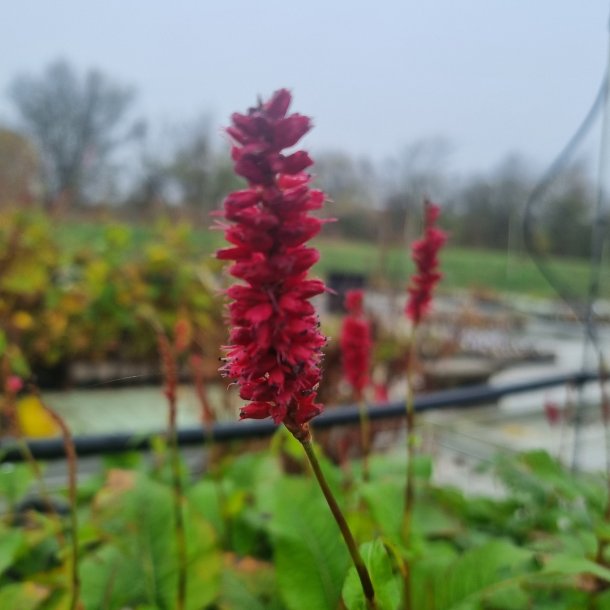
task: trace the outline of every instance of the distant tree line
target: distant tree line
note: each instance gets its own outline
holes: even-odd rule
[[[19,117],[18,124],[0,126],[0,203],[41,201],[47,208],[86,209],[104,204],[142,216],[173,205],[204,214],[218,207],[223,195],[241,184],[232,171],[227,153],[214,150],[209,121],[203,116],[155,135],[147,122],[135,115],[135,91],[94,69],[82,75],[66,61],[54,62],[38,75],[17,75],[8,92]],[[401,155],[384,163],[374,163],[336,151],[316,153],[315,179],[333,200],[329,213],[342,221],[328,226],[325,234],[390,243],[403,243],[418,233],[423,197],[429,197],[442,203],[444,224],[450,230],[452,245],[499,249],[521,249],[521,219],[526,200],[538,178],[523,160],[514,155],[483,176],[455,177],[447,169],[451,148],[443,138],[431,138],[410,144]],[[574,164],[533,211],[534,232],[540,250],[552,254],[583,257],[589,255],[594,190],[583,164]]]

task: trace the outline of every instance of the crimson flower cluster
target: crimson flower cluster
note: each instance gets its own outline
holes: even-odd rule
[[[235,113],[227,131],[234,142],[232,153],[235,172],[247,180],[249,188],[230,193],[224,202],[222,215],[228,223],[220,224],[231,247],[219,250],[216,257],[234,261],[228,271],[240,281],[226,291],[230,299],[228,314],[231,329],[222,373],[238,383],[241,398],[249,402],[241,410],[240,417],[259,419],[270,417],[277,423],[283,423],[293,432],[303,429],[304,424],[321,411],[321,405],[316,403],[316,392],[320,379],[321,350],[327,340],[319,330],[318,318],[310,299],[326,290],[323,281],[308,277],[308,271],[319,259],[319,251],[304,244],[321,230],[322,221],[310,215],[311,211],[321,208],[325,200],[324,192],[309,187],[310,176],[303,171],[313,163],[305,151],[284,154],[284,149],[294,146],[311,127],[310,118],[297,114],[287,114],[292,95],[283,88],[244,114]]]
[[[345,306],[348,313],[343,322],[340,337],[340,345],[345,377],[354,390],[358,401],[362,398],[363,392],[369,381],[370,355],[372,345],[370,325],[363,312],[363,294],[361,290],[351,290],[346,293]]]
[[[426,200],[425,205],[425,225],[424,236],[412,244],[412,258],[415,263],[417,271],[411,279],[411,283],[408,289],[409,296],[405,310],[407,316],[417,326],[429,309],[432,299],[433,290],[442,277],[439,267],[438,253],[447,240],[447,233],[435,226],[440,214],[440,207]]]

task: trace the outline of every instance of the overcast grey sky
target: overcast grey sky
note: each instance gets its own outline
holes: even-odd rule
[[[282,85],[293,89],[295,110],[314,117],[316,129],[306,138],[309,147],[338,149],[379,159],[396,155],[410,142],[428,136],[446,136],[454,146],[452,165],[460,170],[486,170],[511,151],[520,151],[541,167],[551,161],[582,118],[594,96],[606,65],[609,0],[313,0],[298,2],[287,0],[106,0],[102,2],[79,0],[21,0],[3,3],[0,33],[0,118],[11,118],[11,108],[5,90],[17,72],[40,73],[47,63],[63,56],[79,68],[97,67],[138,90],[138,110],[152,121],[189,119],[209,110],[219,132],[233,110],[245,110],[261,94],[265,96]]]

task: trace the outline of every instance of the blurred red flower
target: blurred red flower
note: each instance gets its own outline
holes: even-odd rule
[[[435,226],[440,214],[440,206],[425,200],[425,223],[424,236],[412,244],[412,258],[416,266],[416,272],[412,277],[408,290],[409,296],[405,310],[407,316],[417,326],[429,309],[432,299],[433,290],[442,277],[439,267],[438,253],[447,240],[447,234]]]
[[[340,339],[340,344],[344,373],[346,378],[354,390],[357,401],[362,398],[363,392],[369,382],[370,354],[372,346],[370,323],[364,316],[363,307],[363,292],[359,290],[352,290],[347,292],[345,299],[345,306],[348,312],[343,322]]]
[[[563,415],[563,411],[559,404],[551,399],[547,399],[544,403],[544,408],[546,419],[550,426],[557,425],[561,420]]]

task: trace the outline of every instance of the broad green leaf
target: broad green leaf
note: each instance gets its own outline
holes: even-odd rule
[[[560,554],[552,557],[546,562],[543,569],[540,573],[545,574],[568,576],[576,576],[582,574],[590,574],[610,583],[610,569],[600,565],[586,558],[572,555],[566,555]]]
[[[457,560],[457,551],[453,545],[444,541],[438,541],[430,542],[424,541],[417,559],[411,566],[412,578],[413,604],[414,608],[436,608],[431,605],[436,589],[439,574],[444,574],[450,565]]]
[[[22,352],[16,345],[12,345],[6,350],[11,370],[17,375],[26,378],[30,375],[30,368],[28,363]]]
[[[433,462],[431,456],[423,454],[419,454],[414,456],[413,463],[413,471],[416,478],[421,479],[428,481],[431,479],[433,472]]]
[[[304,610],[336,608],[340,598],[342,585],[349,565],[349,556],[340,532],[320,491],[314,481],[285,478],[274,487],[274,514],[271,522],[278,587],[285,604],[286,610]]]
[[[16,558],[18,557],[20,549],[24,542],[24,536],[21,530],[14,529],[6,530],[3,526],[0,530],[0,574],[4,573],[5,570],[11,566]]]
[[[404,506],[404,488],[392,481],[372,481],[361,485],[361,492],[372,514],[373,518],[379,529],[383,534],[394,540],[399,538],[402,530]]]
[[[596,596],[596,598],[593,606],[594,610],[610,610],[610,589]]]
[[[221,607],[225,610],[283,610],[283,606],[278,598],[275,580],[275,571],[271,563],[266,566],[250,558],[244,560],[248,565],[240,565],[223,569]]]
[[[101,526],[113,540],[113,544],[130,564],[137,567],[137,574],[128,580],[136,579],[138,584],[129,600],[131,604],[147,604],[164,608],[173,608],[177,594],[178,566],[174,522],[172,490],[168,487],[145,478],[142,474],[129,473],[124,476],[124,480],[116,479],[116,488],[105,489],[98,497],[98,503],[105,507]],[[220,583],[221,558],[216,546],[216,536],[210,524],[187,504],[183,508],[184,523],[187,543],[187,610],[197,610],[215,599]]]
[[[186,504],[185,511],[185,527],[187,539],[187,597],[186,610],[198,610],[206,607],[215,600],[220,589],[220,579],[222,571],[222,559],[216,544],[216,535],[211,525],[192,510]]]
[[[393,569],[392,562],[381,540],[377,539],[373,542],[369,542],[361,545],[360,552],[371,578],[375,592],[375,597],[377,610],[396,610],[399,606],[401,599],[402,584],[400,574]],[[353,565],[350,569],[343,588],[343,598],[348,610],[367,610],[367,604],[360,580]]]
[[[484,608],[493,608],[493,610],[522,610],[530,605],[530,597],[524,590],[519,582],[503,585],[497,589],[487,593],[485,596]]]
[[[16,464],[5,463],[0,466],[0,499],[5,500],[10,506],[22,499],[33,481],[33,476],[31,468],[25,464]]]
[[[462,610],[462,604],[468,604],[473,600],[481,599],[485,595],[512,583],[517,575],[527,574],[532,556],[531,552],[517,547],[505,541],[498,540],[468,551],[447,568],[444,572],[438,575],[434,590],[435,606],[436,610]]]
[[[107,545],[90,554],[81,561],[80,570],[82,584],[81,599],[86,610],[101,610],[106,607],[112,609],[125,607],[131,604],[144,601],[147,597],[140,566],[132,555],[125,553],[123,549],[113,545]]]
[[[448,537],[455,534],[459,531],[459,527],[455,520],[449,517],[442,509],[435,505],[424,499],[423,501],[415,502],[413,513],[413,533],[419,536],[440,537]]]
[[[223,498],[223,494],[220,489],[221,482],[217,482],[208,480],[204,480],[197,483],[187,490],[187,498],[193,509],[200,512],[221,536],[224,536],[225,525],[223,519],[221,502]]]
[[[378,480],[390,478],[397,482],[400,481],[404,484],[404,478],[406,474],[406,450],[401,447],[401,450],[386,454],[374,454],[370,456],[369,466],[372,480]]]
[[[22,582],[8,585],[0,588],[0,608],[8,610],[37,610],[50,594],[50,592],[48,588],[33,582]]]

